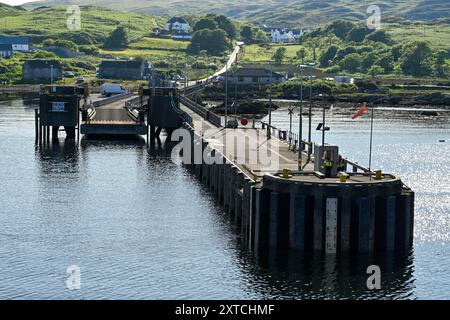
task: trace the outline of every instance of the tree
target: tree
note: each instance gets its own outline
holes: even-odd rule
[[[384,69],[381,66],[375,65],[371,67],[368,71],[370,75],[374,78],[378,75],[382,74],[384,73]]]
[[[447,60],[448,56],[448,52],[445,50],[439,50],[436,54],[436,58],[435,65],[436,73],[440,76],[444,77],[447,75],[448,69]]]
[[[207,18],[202,18],[194,25],[193,30],[194,32],[205,29],[209,29],[212,30],[217,29],[217,24],[214,20]]]
[[[363,41],[367,35],[371,33],[372,31],[365,26],[363,27],[356,27],[350,30],[347,35],[347,39],[348,41],[357,42],[359,43]]]
[[[432,50],[428,42],[420,41],[415,42],[411,43],[404,48],[400,64],[403,73],[415,76],[428,76],[432,74]]]
[[[254,35],[254,43],[263,44],[268,44],[269,40],[266,34],[266,33],[259,29],[259,31],[258,29]]]
[[[373,52],[371,52],[369,53],[364,55],[362,59],[361,66],[362,71],[364,71],[364,72],[368,70],[374,65],[377,58],[377,53]]]
[[[43,42],[44,47],[45,46],[51,47],[49,46],[64,48],[68,49],[74,52],[76,52],[78,51],[78,47],[73,41],[60,39],[52,40],[54,39],[48,39]]]
[[[34,54],[33,57],[35,59],[57,59],[58,57],[55,53],[43,50],[41,50]]]
[[[106,40],[104,44],[105,49],[106,48],[124,48],[127,46],[128,42],[128,34],[126,30],[123,26],[118,26],[110,35]]]
[[[297,55],[298,59],[300,59],[302,64],[304,64],[304,60],[306,57],[306,50],[303,48],[301,48],[298,52],[297,50],[296,57]]]
[[[242,26],[240,34],[242,39],[247,42],[250,42],[253,38],[253,32],[252,27],[248,25],[243,25],[245,26]]]
[[[392,54],[388,53],[382,56],[375,61],[375,65],[377,65],[383,68],[385,73],[389,73],[393,71],[394,69],[394,62]]]
[[[226,32],[229,39],[235,39],[237,35],[237,31],[235,25],[230,19],[223,15],[217,15],[214,19],[220,29],[224,30]]]
[[[287,51],[285,47],[279,47],[275,52],[272,58],[275,62],[279,64],[283,62],[284,58],[285,58],[286,52]]]
[[[359,54],[355,53],[351,53],[345,57],[340,61],[340,65],[343,71],[344,70],[352,72],[356,72],[359,71],[361,64],[361,57]]]
[[[357,51],[358,50],[354,47],[352,46],[348,46],[342,49],[339,49],[336,55],[335,60],[339,61],[340,60],[344,58],[346,56],[352,53],[356,53]]]
[[[79,51],[84,53],[88,55],[98,55],[99,53],[99,48],[93,45],[81,45],[83,46],[79,46]]]
[[[205,51],[209,54],[214,55],[218,55],[222,53],[227,50],[230,46],[229,41],[226,32],[220,29],[211,30],[209,29],[202,29],[194,33],[192,40],[190,44],[187,48],[189,52],[197,54],[200,50]]]
[[[397,62],[400,58],[402,54],[403,49],[403,45],[397,45],[393,47],[392,46],[391,53],[392,57],[395,62]]]
[[[379,42],[387,44],[391,44],[392,42],[391,38],[389,36],[385,30],[378,30],[376,31],[371,33],[366,36],[366,40],[372,41],[375,42]]]
[[[320,65],[322,67],[329,67],[330,65],[330,61],[332,61],[336,55],[337,51],[338,51],[338,47],[333,45],[328,48],[327,51],[324,52],[319,59]]]
[[[327,27],[326,31],[333,33],[337,37],[342,39],[346,38],[349,31],[355,27],[355,24],[352,22],[344,20],[335,20]]]

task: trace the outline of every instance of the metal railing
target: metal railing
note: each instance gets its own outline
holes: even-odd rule
[[[187,98],[180,95],[179,98],[181,103],[200,116],[214,125],[218,127],[222,127],[222,118],[218,115],[208,110],[202,106]]]
[[[295,152],[297,153],[299,149],[298,143],[299,139],[299,134],[295,133],[288,130],[282,130],[276,127],[272,126],[265,122],[261,122],[262,125],[262,129],[266,129],[272,136],[276,136],[278,138],[282,141],[288,142],[291,146],[295,146]],[[370,169],[350,160],[344,158],[345,163],[352,168],[351,172],[356,173],[360,172],[370,174],[375,174]],[[307,140],[303,140],[303,145],[309,147],[312,153],[313,144],[311,141],[311,145]]]
[[[134,98],[126,101],[125,103],[125,107],[130,110],[131,109],[135,109],[142,108],[147,102],[148,104],[148,97],[139,96],[139,97]]]
[[[171,102],[171,106],[174,112],[175,112],[179,115],[183,122],[188,124],[191,125],[192,123],[192,117],[191,117],[185,112],[181,110],[177,104],[176,104],[172,93],[170,93]]]

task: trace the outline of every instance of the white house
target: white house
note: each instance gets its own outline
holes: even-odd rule
[[[181,34],[187,34],[189,33],[191,28],[189,24],[184,18],[180,17],[173,17],[168,21],[166,22],[165,29],[174,34],[178,33]]]
[[[29,41],[28,37],[12,36],[0,36],[0,45],[4,44],[7,45],[12,45],[13,51],[29,51]]]
[[[349,76],[335,76],[334,79],[335,82],[342,83],[354,84],[355,79]]]
[[[303,34],[303,30],[295,30],[279,29],[272,29],[271,31],[271,35],[270,39],[272,43],[291,43],[299,40]]]

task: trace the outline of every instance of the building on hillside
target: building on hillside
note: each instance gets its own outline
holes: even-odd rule
[[[175,33],[170,36],[171,39],[176,40],[181,40],[188,41],[192,39],[192,34],[188,33]]]
[[[23,65],[22,79],[30,81],[54,81],[62,79],[62,67],[59,61],[55,60],[28,60]]]
[[[166,22],[165,29],[169,31],[172,34],[178,34],[176,33],[185,34],[189,34],[191,29],[189,24],[186,19],[177,16],[172,18]]]
[[[335,82],[342,83],[354,84],[355,80],[353,77],[347,76],[335,76],[334,79]]]
[[[106,60],[101,62],[98,71],[98,77],[108,79],[136,80],[140,80],[145,79],[151,69],[151,63],[148,61],[139,61],[129,60],[125,61],[121,60],[113,61],[108,61]]]
[[[29,41],[28,37],[16,36],[0,36],[0,44],[12,45],[13,51],[19,51],[24,52],[29,51]]]
[[[263,85],[283,82],[285,80],[285,76],[277,72],[274,72],[268,69],[264,68],[240,68],[236,70],[230,70],[226,73],[219,74],[221,78],[224,79],[228,78],[228,84],[249,85]]]
[[[10,58],[13,54],[13,48],[11,44],[0,44],[0,57],[3,58]]]
[[[270,41],[273,43],[292,43],[297,41],[301,38],[304,33],[303,30],[298,30],[278,29],[272,29],[270,32]]]

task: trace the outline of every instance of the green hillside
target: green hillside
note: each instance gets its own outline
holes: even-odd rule
[[[126,25],[131,41],[139,39],[144,35],[149,33],[156,27],[162,24],[162,20],[146,14],[114,11],[109,9],[93,7],[91,6],[81,7],[81,30],[69,30],[67,26],[67,20],[70,14],[66,13],[67,8],[59,6],[55,7],[42,7],[31,10],[24,10],[2,5],[0,9],[5,9],[0,12],[0,34],[13,35],[24,35],[29,36],[32,43],[37,44],[49,38],[71,40],[80,45],[85,44],[102,44],[106,38],[118,25]]]
[[[86,5],[93,4],[114,9],[149,13],[157,15],[168,15],[192,13],[222,13],[234,18],[248,19],[253,22],[274,25],[296,26],[306,24],[317,24],[326,23],[335,19],[342,19],[360,20],[366,18],[366,10],[369,5],[376,4],[382,8],[382,19],[391,16],[402,17],[406,19],[425,20],[449,17],[450,7],[450,0],[411,0],[379,1],[375,3],[371,0],[317,0],[313,1],[305,0],[296,1],[288,0],[234,0],[224,1],[202,0],[166,0],[162,1],[148,0],[132,0],[121,2],[110,0],[44,0],[30,4],[30,6],[75,4],[80,5]]]

